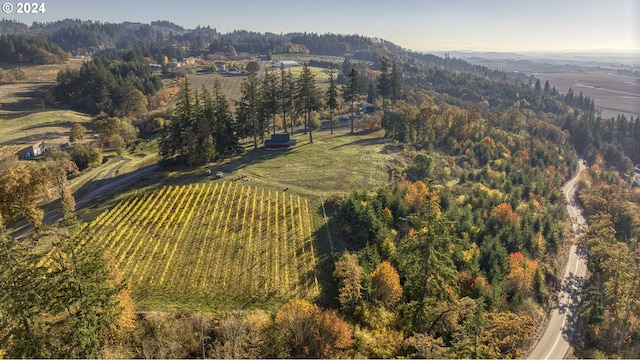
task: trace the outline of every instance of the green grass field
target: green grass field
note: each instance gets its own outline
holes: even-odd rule
[[[85,125],[91,121],[91,117],[85,114],[67,110],[53,110],[51,111],[37,112],[11,119],[0,119],[0,145],[30,144],[39,141],[44,141],[50,144],[59,144],[68,142],[69,130],[74,122],[84,123]]]
[[[368,189],[373,190],[388,183],[389,179],[388,163],[393,160],[398,149],[387,139],[383,138],[383,132],[349,134],[348,128],[343,127],[335,130],[331,135],[328,130],[313,131],[314,143],[309,145],[309,136],[298,132],[292,137],[298,140],[298,144],[293,150],[265,150],[260,143],[257,150],[252,150],[252,145],[248,145],[246,153],[210,166],[213,173],[221,171],[231,178],[236,178],[245,173],[252,183],[275,189],[288,189],[298,195],[318,199],[338,193],[348,194],[354,189]],[[168,171],[164,173],[166,184],[186,184],[203,180],[206,166],[186,171]]]
[[[354,189],[361,188],[374,189],[385,184],[390,180],[386,165],[388,155],[384,153],[385,146],[388,142],[381,133],[352,135],[346,132],[338,132],[332,135],[325,131],[315,133],[313,145],[308,143],[308,137],[303,134],[297,135],[299,145],[291,151],[267,151],[261,148],[256,151],[265,153],[260,161],[250,164],[241,170],[257,181],[263,183],[280,184],[285,187],[289,187],[303,194],[326,196],[337,193],[349,193]]]
[[[73,122],[87,123],[91,120],[90,116],[73,111],[50,108],[44,101],[44,92],[50,89],[56,81],[56,77],[59,71],[67,67],[72,68],[79,68],[83,61],[75,60],[70,60],[65,64],[29,66],[19,67],[24,71],[26,78],[17,82],[0,84],[0,147],[18,148],[22,145],[43,141],[53,144],[60,144],[68,141],[68,132]],[[14,65],[0,64],[3,69],[15,67]]]

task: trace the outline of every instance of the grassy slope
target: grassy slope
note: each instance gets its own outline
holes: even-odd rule
[[[55,143],[63,143],[68,142],[69,130],[74,122],[87,123],[91,121],[91,117],[85,114],[67,110],[54,110],[52,111],[38,112],[19,117],[12,119],[4,119],[0,120],[0,145],[28,144],[43,140]]]
[[[73,68],[79,68],[83,62],[74,59],[69,61],[65,64],[29,66],[20,67],[25,73],[26,78],[18,82],[1,84],[0,90],[0,147],[20,148],[23,144],[29,144],[43,140],[55,144],[68,142],[68,131],[73,122],[87,123],[91,120],[90,116],[73,111],[53,109],[44,104],[44,91],[48,90],[55,83],[58,72],[66,67]],[[0,64],[2,68],[6,69],[12,67],[5,64]]]
[[[393,147],[387,139],[383,138],[383,132],[349,134],[348,129],[344,127],[335,130],[333,135],[327,130],[313,132],[314,143],[309,145],[309,136],[298,132],[292,137],[298,140],[298,145],[293,150],[284,150],[266,151],[260,143],[257,150],[250,149],[244,154],[211,166],[213,173],[221,171],[232,178],[247,174],[249,180],[264,186],[281,190],[286,188],[297,194],[317,199],[338,193],[349,193],[354,189],[366,188],[372,190],[389,182],[387,163],[392,157]],[[205,171],[204,167],[187,172],[166,172],[167,181],[171,183],[189,183],[203,179]]]

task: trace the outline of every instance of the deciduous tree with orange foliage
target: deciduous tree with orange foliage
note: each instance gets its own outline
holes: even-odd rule
[[[432,190],[422,181],[418,181],[414,183],[405,183],[407,191],[403,199],[407,206],[410,212],[428,212],[429,215],[437,217],[441,215],[441,210],[438,203],[439,197],[436,192]]]
[[[508,260],[509,268],[509,272],[507,279],[516,290],[521,291],[527,294],[531,292],[535,275],[538,267],[537,261],[528,259],[520,252],[510,253]]]
[[[277,333],[280,352],[277,356],[299,358],[305,357],[318,358],[329,358],[338,357],[342,350],[347,349],[353,345],[352,333],[348,324],[341,319],[332,310],[323,310],[316,305],[301,299],[293,299],[281,306],[276,315],[274,325]]]
[[[20,218],[25,218],[38,229],[41,226],[44,213],[41,209],[37,207],[38,202],[49,196],[49,180],[45,170],[38,167],[34,163],[20,162],[14,158],[0,159],[0,212],[5,222],[11,225],[15,224]]]
[[[516,221],[518,218],[518,216],[509,203],[501,203],[494,208],[491,212],[491,215],[499,220],[503,224],[507,224]]]
[[[374,295],[376,298],[387,306],[393,306],[401,300],[403,290],[400,281],[399,274],[393,265],[387,261],[383,261],[375,270],[372,274],[372,278]]]

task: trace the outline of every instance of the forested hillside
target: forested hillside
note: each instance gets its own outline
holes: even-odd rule
[[[41,38],[23,35],[0,35],[0,57],[3,61],[14,64],[27,64],[32,65],[53,64],[62,63],[68,59],[68,54],[54,43]]]

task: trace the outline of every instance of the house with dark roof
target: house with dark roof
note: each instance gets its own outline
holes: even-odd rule
[[[294,147],[297,143],[297,139],[290,139],[289,134],[271,134],[271,139],[265,140],[264,145],[267,150],[280,149],[290,149]]]

